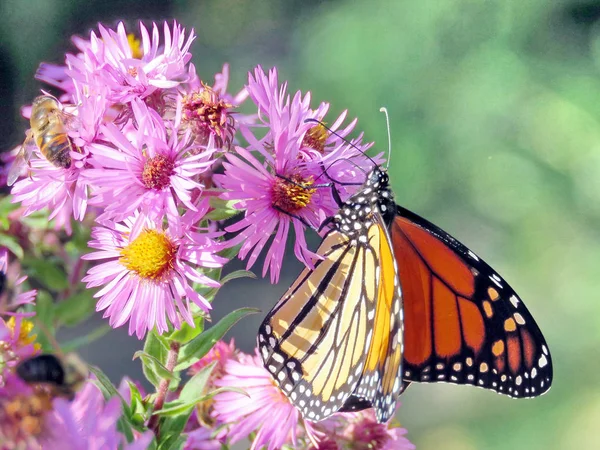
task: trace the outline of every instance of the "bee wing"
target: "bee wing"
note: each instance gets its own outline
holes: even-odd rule
[[[32,133],[28,132],[27,136],[20,149],[13,163],[12,164],[7,177],[7,185],[11,187],[21,174],[25,166],[28,164],[31,154],[36,147],[36,144]]]
[[[81,122],[79,118],[75,115],[71,113],[64,110],[59,110],[55,112],[60,118],[65,127],[67,132],[72,131],[78,130],[81,126]]]

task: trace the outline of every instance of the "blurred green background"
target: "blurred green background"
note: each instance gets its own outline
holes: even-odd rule
[[[405,393],[399,419],[419,449],[600,449],[600,39],[600,1],[546,0],[422,0],[249,2],[242,0],[181,1],[1,0],[0,5],[0,149],[12,148],[22,140],[27,123],[18,116],[19,105],[30,102],[42,86],[32,78],[40,61],[61,63],[72,34],[86,35],[99,21],[111,26],[123,18],[133,31],[137,19],[156,20],[175,18],[199,34],[192,50],[200,76],[209,82],[224,61],[231,63],[233,91],[240,88],[253,65],[277,66],[292,89],[312,90],[315,107],[322,100],[331,102],[335,114],[346,108],[359,119],[359,128],[382,149],[387,148],[385,121],[378,108],[389,107],[393,147],[390,171],[398,202],[441,226],[486,259],[519,292],[545,333],[554,359],[555,375],[553,390],[539,399],[516,401],[477,389],[447,385],[414,385]],[[271,287],[266,280],[240,281],[224,288],[215,301],[215,319],[238,306],[258,306],[267,311],[292,281],[300,267],[290,262],[279,285]],[[113,379],[128,371],[132,350],[141,344],[121,330],[107,338],[124,342],[122,355],[102,341],[83,351],[84,357],[107,368]],[[256,316],[236,327],[237,344],[249,352],[261,317]]]

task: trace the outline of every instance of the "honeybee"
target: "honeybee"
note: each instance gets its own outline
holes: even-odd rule
[[[30,358],[20,362],[16,368],[17,375],[25,382],[35,387],[41,387],[50,392],[52,396],[59,397],[65,397],[72,400],[79,389],[88,378],[89,372],[86,365],[75,355],[71,353],[60,359],[56,354],[41,354]]]
[[[30,128],[17,156],[10,169],[7,180],[8,187],[12,185],[17,179],[28,162],[33,151],[38,148],[44,157],[56,167],[67,168],[71,166],[71,158],[70,153],[75,147],[66,133],[77,127],[77,117],[63,110],[61,104],[55,97],[48,95],[43,95],[35,98],[31,107]]]

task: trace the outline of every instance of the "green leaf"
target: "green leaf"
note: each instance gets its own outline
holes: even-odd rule
[[[193,376],[188,381],[182,389],[179,398],[184,400],[189,399],[193,399],[198,397],[202,395],[209,380],[210,376],[216,365],[216,361],[209,364],[203,368]]]
[[[58,303],[55,307],[55,318],[59,327],[62,324],[68,326],[74,326],[82,322],[92,316],[95,310],[96,301],[93,297],[93,290],[86,289]]]
[[[39,290],[36,297],[34,322],[36,326],[37,341],[41,346],[43,351],[51,352],[55,351],[53,344],[50,340],[48,335],[53,336],[55,335],[54,319],[54,306],[52,298],[48,292],[44,290]]]
[[[208,352],[239,320],[248,315],[260,312],[260,310],[253,308],[242,308],[230,313],[216,324],[186,344],[181,347],[179,354],[178,363],[175,368],[177,372],[188,368],[208,353]]]
[[[97,380],[92,381],[98,386],[104,397],[107,401],[113,397],[117,397],[121,400],[124,410],[128,410],[129,406],[102,370],[95,366],[90,365],[89,370],[96,376]],[[121,416],[118,421],[118,428],[125,436],[128,442],[132,442],[134,437],[131,425],[125,416]]]
[[[13,236],[2,234],[0,232],[0,247],[5,247],[9,250],[14,254],[15,254],[18,259],[22,260],[24,257],[24,253],[22,248],[19,244],[17,239]]]
[[[219,282],[223,285],[232,280],[242,278],[250,278],[255,279],[257,278],[255,274],[253,272],[245,270],[236,270],[224,276]]]
[[[156,376],[162,379],[172,380],[179,377],[177,375],[170,371],[154,356],[150,355],[143,351],[136,351],[133,356],[133,359],[140,358],[142,361],[144,366],[147,370],[151,370]]]
[[[137,429],[141,431],[144,427],[146,421],[148,417],[148,413],[146,405],[142,398],[141,394],[138,389],[136,385],[130,381],[127,381],[131,394],[130,404],[126,411],[127,418]]]
[[[247,397],[250,397],[248,393],[242,389],[233,387],[225,387],[212,390],[208,393],[200,396],[189,401],[184,401],[180,399],[166,403],[161,410],[156,412],[155,415],[166,416],[170,416],[180,414],[186,412],[188,408],[193,408],[198,404],[208,400],[220,393],[227,392],[236,392]]]
[[[182,434],[185,427],[194,408],[192,404],[183,408],[177,413],[173,412],[160,418],[160,438],[159,449],[169,450],[173,448],[182,448],[183,443],[187,440]],[[188,381],[182,390],[182,394],[186,389],[190,396],[200,387],[203,389],[214,366],[214,364],[206,367]],[[191,387],[187,388],[188,383],[192,383]],[[206,372],[203,376],[201,372]],[[200,375],[196,380],[193,379]],[[156,414],[160,414],[158,411]]]
[[[185,426],[185,422],[187,422],[188,418],[181,418],[174,422],[177,426],[172,426],[169,428],[175,428],[178,430],[181,428],[181,431],[168,432],[165,436],[162,436],[161,442],[163,443],[158,446],[158,450],[179,450],[183,449],[187,440],[187,436],[182,436],[181,434],[183,427],[180,427],[178,422],[186,421],[182,424]],[[161,426],[165,428],[171,424]]]
[[[30,277],[36,279],[51,291],[58,292],[65,290],[69,287],[66,274],[62,269],[59,261],[53,258],[44,259],[42,258],[33,258],[29,257],[24,259],[23,265],[27,268],[27,272]]]
[[[154,415],[169,416],[174,416],[191,411],[203,396],[211,374],[217,362],[213,362],[194,375],[184,386],[177,400],[171,402],[165,403],[162,409],[153,413]]]
[[[195,326],[194,327],[190,326],[187,322],[183,322],[181,328],[172,332],[169,337],[170,340],[182,343],[188,342],[192,339],[199,335],[203,331],[204,327],[204,317],[199,315],[193,318]]]
[[[11,203],[13,197],[9,195],[5,196],[0,196],[0,229],[4,230],[8,230],[10,226],[10,222],[8,217],[10,213],[20,207],[20,203]],[[22,256],[18,257],[22,259]]]
[[[240,213],[244,210],[234,208],[234,204],[239,203],[239,200],[225,200],[218,197],[210,197],[210,205],[214,209],[204,216],[206,217],[204,218],[216,221],[225,220],[230,218]]]
[[[125,404],[124,400],[116,388],[102,370],[96,366],[89,365],[89,369],[96,377],[98,379],[93,382],[99,387],[102,392],[106,401],[116,396],[118,396]]]
[[[165,365],[168,351],[168,346],[161,337],[157,335],[154,330],[148,333],[144,346],[144,352],[158,360],[161,364]],[[159,386],[161,379],[153,370],[149,370],[147,366],[143,365],[143,371],[145,376],[155,387]]]
[[[21,217],[20,221],[29,228],[43,230],[52,228],[52,222],[48,218],[49,214],[47,209],[42,209],[31,214],[25,217]]]
[[[239,244],[233,247],[227,248],[219,252],[218,254],[223,257],[227,259],[231,259],[237,256],[241,248],[242,244]]]

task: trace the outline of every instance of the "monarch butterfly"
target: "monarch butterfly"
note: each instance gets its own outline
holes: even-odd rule
[[[259,329],[258,344],[265,366],[290,400],[308,420],[319,421],[336,412],[374,408],[379,422],[385,422],[394,414],[397,397],[410,382],[443,382],[474,385],[516,398],[538,396],[549,389],[552,381],[552,365],[547,345],[534,319],[511,287],[488,265],[465,246],[436,226],[395,203],[386,170],[376,167],[356,194],[342,204],[317,252],[323,259],[316,262],[313,270],[305,269],[267,316]]]

